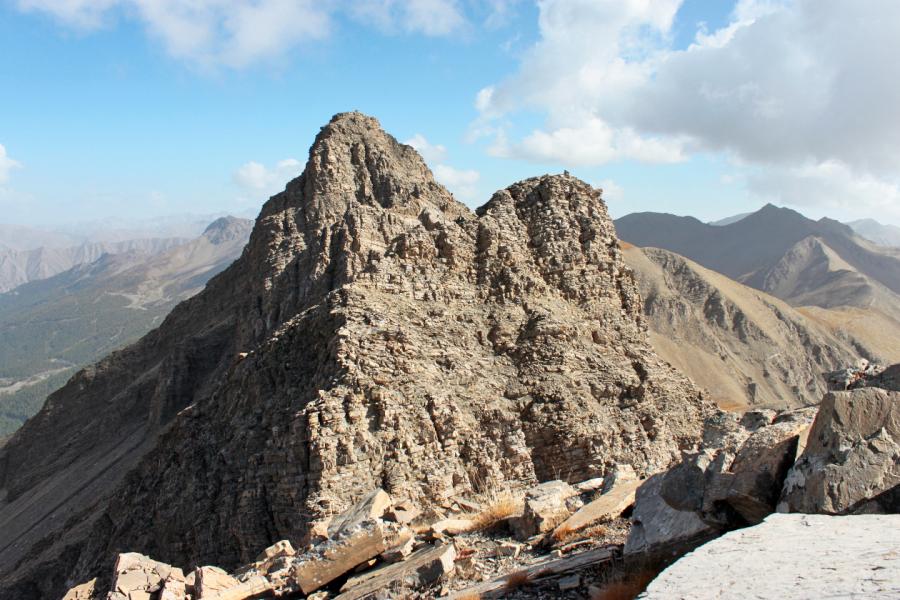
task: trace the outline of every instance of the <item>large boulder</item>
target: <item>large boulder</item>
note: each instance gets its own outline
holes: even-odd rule
[[[675,509],[662,498],[661,491],[666,474],[662,473],[651,477],[637,489],[635,507],[632,516],[632,526],[624,548],[625,554],[676,552],[695,546],[699,543],[718,535],[721,530],[704,522],[695,511]]]
[[[780,512],[796,512],[838,514],[848,512],[900,484],[900,392],[886,390],[874,387],[864,387],[845,392],[828,393],[823,401],[809,436],[807,447],[787,476],[778,508]]]
[[[797,451],[813,420],[815,409],[801,409],[777,414],[767,411],[755,411],[742,415],[722,415],[707,422],[708,432],[700,452],[686,455],[682,462],[669,470],[661,486],[661,495],[669,505],[677,510],[694,511],[705,521],[711,525],[725,529],[748,524],[758,523],[775,510],[784,480],[797,455]]]

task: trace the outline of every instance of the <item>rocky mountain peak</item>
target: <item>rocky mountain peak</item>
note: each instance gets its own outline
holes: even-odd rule
[[[625,266],[600,192],[568,175],[531,178],[499,191],[475,214],[438,185],[418,154],[383,131],[375,120],[355,112],[337,115],[316,137],[305,172],[265,204],[243,256],[139,343],[75,377],[2,449],[0,480],[9,492],[8,514],[15,519],[14,546],[0,552],[0,572],[48,534],[69,545],[61,571],[77,581],[103,571],[113,548],[129,548],[177,564],[236,564],[274,539],[304,539],[314,526],[379,487],[428,509],[459,495],[475,496],[558,478],[574,481],[605,475],[624,463],[643,475],[665,467],[696,442],[712,406],[690,382],[655,356],[640,317],[641,300],[632,274]],[[53,509],[28,504],[37,529],[19,516],[35,486],[56,487],[62,499]],[[66,452],[47,451],[44,441],[58,436],[68,431]],[[44,546],[34,564],[64,550]],[[91,483],[78,482],[80,464]]]

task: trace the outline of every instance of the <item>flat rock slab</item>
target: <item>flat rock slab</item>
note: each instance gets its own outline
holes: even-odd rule
[[[353,600],[366,597],[395,583],[401,581],[411,586],[426,585],[435,581],[445,574],[452,572],[455,565],[456,551],[453,544],[445,544],[421,549],[413,554],[405,561],[386,565],[379,568],[350,578],[341,589],[341,594],[334,600]]]
[[[561,537],[567,532],[578,531],[594,523],[614,519],[621,515],[630,505],[634,504],[636,491],[643,482],[638,480],[624,482],[616,485],[608,492],[603,494],[580,509],[555,529],[553,533],[554,537]]]
[[[554,578],[600,564],[612,561],[618,554],[618,549],[607,547],[587,551],[555,559],[551,558],[529,565],[517,573],[529,581],[535,581],[547,578]],[[496,578],[453,593],[442,598],[442,600],[464,600],[474,598],[486,599],[507,597],[509,593],[507,586],[510,572]]]
[[[749,598],[776,598],[783,600],[818,598],[900,599],[900,515],[835,516],[794,514],[772,514],[760,525],[731,532],[698,548],[677,561],[655,579],[640,598],[644,600],[743,600]]]

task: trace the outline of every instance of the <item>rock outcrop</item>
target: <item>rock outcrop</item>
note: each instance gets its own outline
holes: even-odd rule
[[[805,451],[791,470],[784,485],[779,510],[785,512],[840,514],[848,512],[900,484],[900,392],[890,391],[876,387],[860,387],[851,391],[829,393],[823,401],[811,431]]]
[[[279,539],[309,540],[314,527],[377,488],[424,508],[439,506],[457,494],[478,494],[503,486],[516,489],[557,478],[575,482],[601,476],[627,463],[642,477],[664,468],[696,444],[711,405],[691,383],[657,357],[648,343],[638,289],[623,262],[612,225],[598,191],[569,175],[532,178],[502,190],[474,214],[436,183],[416,152],[384,133],[373,119],[353,112],[336,116],[318,135],[304,173],[265,204],[242,257],[140,342],[79,374],[7,443],[0,455],[0,526],[10,537],[0,552],[1,597],[31,598],[62,591],[65,579],[82,582],[107,573],[110,556],[132,550],[187,568],[213,563],[229,568],[252,560],[260,549]],[[52,562],[58,578],[36,578],[35,568]]]

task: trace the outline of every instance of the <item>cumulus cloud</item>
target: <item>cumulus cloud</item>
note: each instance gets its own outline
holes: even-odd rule
[[[752,194],[767,201],[798,206],[810,206],[834,208],[848,215],[860,209],[864,214],[874,212],[895,218],[900,217],[900,185],[869,175],[855,173],[846,165],[836,161],[827,161],[822,163],[790,168],[769,168],[756,171],[747,177],[747,187]]]
[[[480,173],[475,170],[463,170],[454,168],[444,164],[439,164],[434,167],[433,171],[436,179],[462,200],[471,201],[478,199],[478,192],[477,185],[480,180]]]
[[[436,180],[440,182],[458,197],[466,201],[472,201],[477,199],[478,193],[477,185],[480,180],[480,173],[475,170],[465,170],[455,168],[444,163],[447,155],[446,148],[440,144],[433,144],[423,135],[418,133],[404,142],[417,150],[431,167]]]
[[[682,0],[539,0],[539,40],[524,54],[517,73],[481,90],[474,99],[480,116],[471,130],[493,138],[491,148],[496,155],[575,165],[598,165],[622,158],[650,162],[676,162],[699,152],[724,153],[739,170],[772,169],[747,178],[751,191],[795,203],[837,201],[834,190],[857,195],[872,208],[895,202],[900,160],[900,63],[891,58],[900,55],[900,3],[890,0],[738,0],[729,23],[716,31],[699,30],[689,48],[673,49],[671,27]],[[543,126],[513,140],[509,135],[517,113],[533,114],[535,110],[545,116]]]
[[[413,137],[405,141],[404,144],[411,146],[419,152],[427,163],[440,162],[444,160],[446,156],[446,148],[442,145],[438,144],[434,145],[429,142],[422,134],[416,133]]]
[[[9,157],[5,148],[1,143],[0,146],[0,184],[4,184],[9,181],[10,173],[14,170],[22,167],[21,163]]]
[[[247,162],[236,170],[233,175],[234,182],[246,191],[256,195],[270,196],[284,189],[285,184],[292,179],[300,175],[303,169],[303,164],[298,160],[290,158],[278,162],[270,168],[256,161]]]
[[[372,24],[387,32],[417,32],[432,36],[441,36],[450,34],[462,28],[466,21],[457,0],[357,0],[351,3],[351,14],[363,23]]]
[[[365,24],[391,30],[435,36],[451,34],[466,23],[456,0],[361,0],[357,2],[323,2],[315,0],[138,0],[18,0],[20,10],[46,12],[67,25],[87,30],[103,26],[119,19],[138,19],[152,38],[159,40],[171,56],[205,67],[241,68],[253,63],[277,58],[303,42],[319,40],[329,36],[336,13],[347,11]]]

